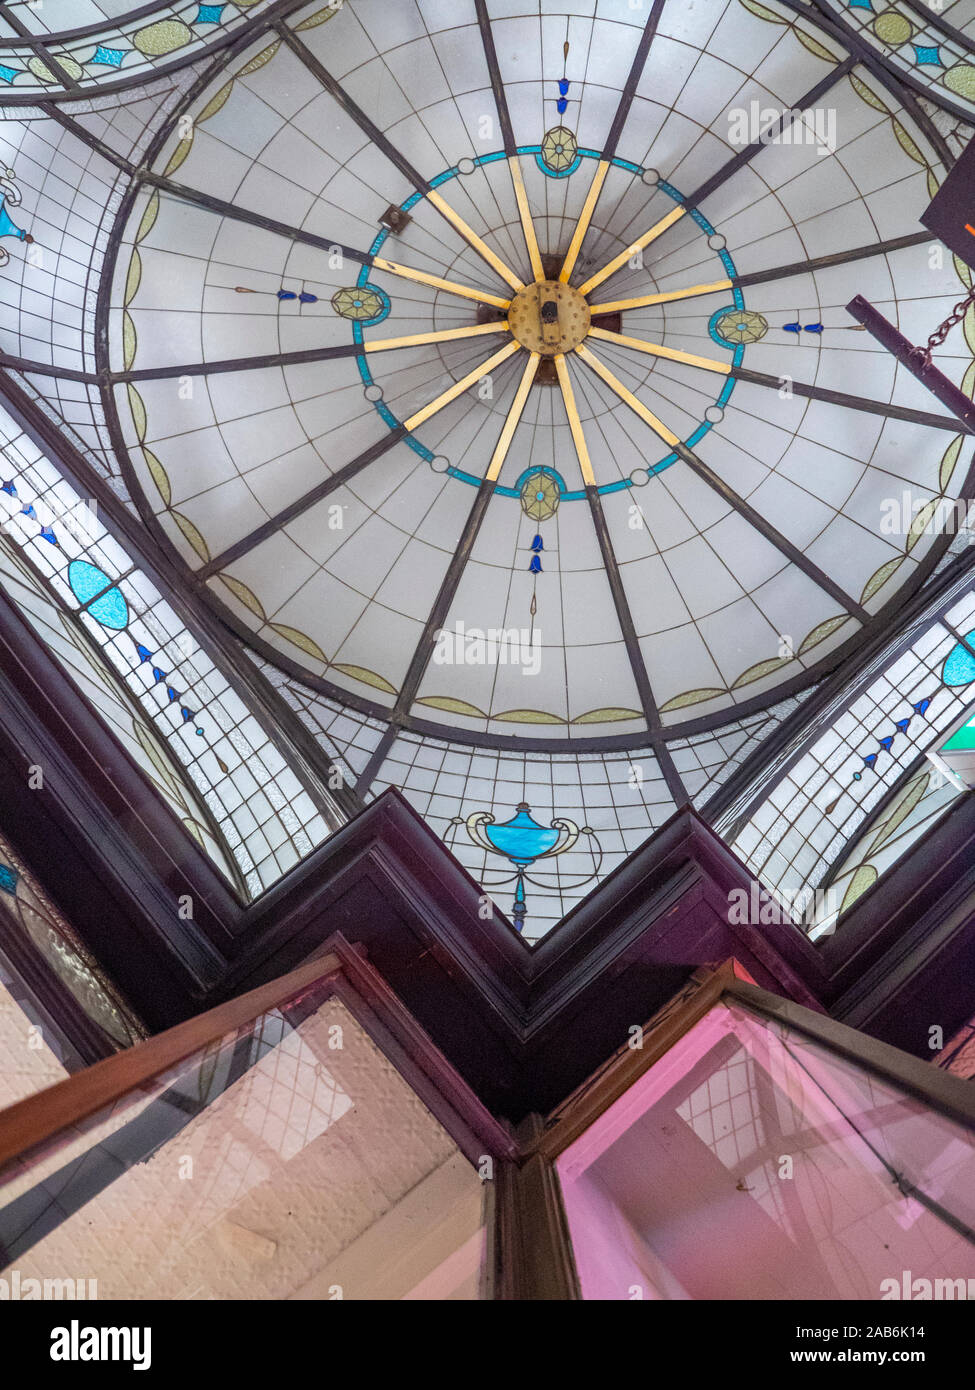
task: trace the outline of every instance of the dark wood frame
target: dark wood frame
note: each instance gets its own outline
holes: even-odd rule
[[[287,1010],[310,998],[316,1008],[327,998],[339,998],[476,1167],[489,1157],[494,1164],[493,1217],[490,1284],[493,1296],[501,1300],[570,1301],[582,1299],[557,1167],[558,1157],[722,1000],[734,1001],[845,1058],[975,1133],[975,1092],[966,1081],[755,985],[733,958],[714,969],[701,969],[646,1023],[642,1048],[620,1047],[545,1118],[528,1116],[518,1132],[489,1113],[360,949],[338,935],[312,959],[287,974],[241,995],[0,1112],[0,1173],[8,1166],[19,1172],[54,1149],[65,1134],[92,1125],[106,1108],[134,1090],[147,1088],[175,1066],[275,1008]]]

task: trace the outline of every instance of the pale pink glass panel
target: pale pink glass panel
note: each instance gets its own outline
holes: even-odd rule
[[[923,1294],[927,1279],[935,1296],[948,1296],[950,1279],[952,1295],[975,1297],[975,1246],[971,1242],[975,1180],[975,1135],[819,1045],[741,1008],[718,1005],[562,1155],[558,1167],[583,1297],[590,1299],[875,1299]],[[935,1210],[902,1189],[917,1189],[941,1210]]]

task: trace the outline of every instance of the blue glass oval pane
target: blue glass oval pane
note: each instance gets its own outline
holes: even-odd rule
[[[954,687],[967,684],[975,680],[975,658],[967,648],[959,643],[951,651],[945,661],[942,673],[942,679],[947,686]],[[975,646],[975,631],[966,634],[965,641]]]
[[[104,626],[116,630],[122,630],[130,620],[127,605],[118,588],[105,588],[111,581],[107,575],[97,567],[85,561],[75,560],[68,566],[68,581],[72,591],[81,604],[87,604],[96,594],[100,596],[90,603],[89,611],[94,619]]]

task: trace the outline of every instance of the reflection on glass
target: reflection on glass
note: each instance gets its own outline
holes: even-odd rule
[[[5,1277],[54,1278],[62,1271],[94,1283],[98,1299],[473,1299],[481,1296],[485,1248],[484,1183],[447,1133],[339,1001],[317,991],[267,1014],[124,1099],[30,1165],[6,1174],[0,1193],[0,1247],[6,1258]]]
[[[593,1299],[875,1299],[924,1295],[954,1297],[975,1295],[975,1138],[969,1131],[830,1050],[738,1005],[717,1005],[564,1153],[558,1166],[583,1297]]]

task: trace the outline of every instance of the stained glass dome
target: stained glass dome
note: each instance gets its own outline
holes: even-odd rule
[[[866,5],[711,0],[705,5],[596,0],[564,5],[513,0],[380,0],[126,9],[92,1],[72,31],[55,5],[3,7],[48,40],[46,80],[16,55],[19,30],[8,36],[10,101],[49,100],[46,119],[111,188],[66,197],[66,224],[53,235],[19,184],[45,157],[27,119],[4,148],[10,283],[33,266],[21,233],[90,262],[63,323],[39,335],[27,297],[10,318],[8,361],[116,484],[194,603],[218,616],[309,721],[350,719],[363,734],[350,762],[363,797],[393,782],[421,795],[439,830],[493,801],[503,759],[522,759],[496,811],[499,825],[524,801],[547,826],[566,776],[586,785],[585,759],[647,762],[634,813],[599,824],[590,802],[567,808],[580,823],[617,834],[620,854],[688,797],[699,797],[778,710],[884,627],[933,570],[949,540],[929,518],[966,483],[961,431],[844,309],[861,292],[919,342],[969,288],[967,268],[933,250],[919,219],[957,153],[962,79],[935,92],[910,44],[933,47],[912,5],[883,9],[912,28],[904,41]],[[970,395],[975,372],[971,322],[949,336],[938,365]],[[962,37],[975,16],[957,0],[943,18]],[[436,795],[419,749],[439,740]],[[942,28],[937,43],[959,68],[959,40]],[[136,82],[157,82],[150,120]]]
[[[697,15],[666,5],[652,35],[638,9],[602,3],[593,15],[535,17],[471,6],[362,4],[309,12],[258,40],[202,84],[127,194],[111,249],[115,291],[105,307],[110,418],[154,528],[178,551],[196,586],[256,648],[331,693],[400,726],[509,740],[530,731],[552,743],[678,730],[688,719],[718,719],[806,681],[916,584],[939,547],[936,534],[883,535],[877,521],[891,489],[933,497],[961,483],[949,460],[955,435],[900,417],[918,393],[843,311],[855,289],[905,304],[904,319],[930,322],[961,285],[951,261],[916,290],[928,253],[916,221],[943,169],[938,143],[837,41],[789,12],[739,3]],[[502,661],[433,660],[440,630],[519,634],[540,647],[539,669]],[[734,148],[729,110],[809,108],[827,102],[836,133],[782,120],[783,140]],[[958,379],[972,355],[959,343]]]

